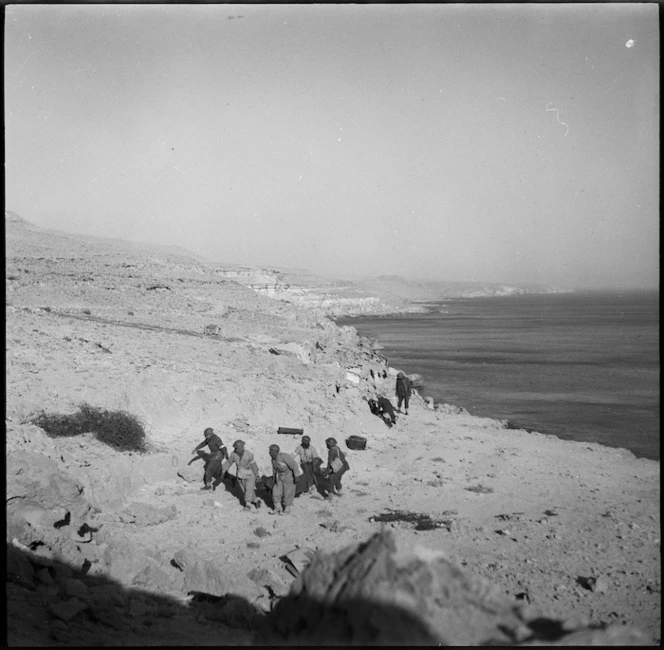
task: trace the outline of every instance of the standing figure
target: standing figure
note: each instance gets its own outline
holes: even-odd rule
[[[280,452],[280,447],[273,443],[269,448],[273,471],[274,485],[272,491],[274,508],[269,514],[288,514],[296,493],[295,479],[302,474],[294,460],[289,454]]]
[[[328,451],[328,464],[324,471],[324,475],[331,483],[332,489],[326,498],[330,498],[331,494],[335,494],[341,496],[342,487],[341,483],[341,479],[344,473],[350,469],[344,453],[339,447],[335,438],[331,437],[325,440]]]
[[[197,458],[193,459],[201,458],[205,459],[204,484],[203,490],[214,490],[221,481],[223,461],[229,458],[227,449],[223,444],[221,438],[214,433],[213,429],[208,427],[204,431],[204,440],[200,443],[192,450],[191,454],[197,454]],[[207,453],[201,450],[207,445],[211,453]],[[214,484],[210,484],[214,478]]]
[[[241,440],[236,440],[233,445],[234,450],[229,459],[229,464],[225,471],[229,471],[234,463],[237,467],[237,479],[243,494],[245,510],[251,510],[250,503],[254,505],[257,510],[260,506],[260,499],[256,496],[255,489],[256,480],[259,474],[258,467],[251,452],[245,450],[245,442]]]
[[[408,415],[409,399],[412,389],[411,383],[409,378],[405,376],[403,372],[398,372],[396,382],[396,393],[398,400],[397,408],[400,413],[401,411],[401,404],[404,403],[405,409],[405,414]]]
[[[293,455],[299,456],[301,466],[305,479],[305,492],[310,492],[312,488],[316,486],[316,482],[314,470],[315,466],[315,460],[321,458],[317,451],[311,444],[309,436],[304,435],[301,440],[301,444],[294,450]]]

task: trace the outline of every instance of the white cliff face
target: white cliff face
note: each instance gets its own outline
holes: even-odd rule
[[[385,301],[350,284],[327,282],[313,276],[305,276],[301,282],[294,281],[283,273],[273,270],[242,268],[225,268],[215,270],[216,275],[236,281],[267,297],[310,309],[319,314],[334,317],[351,316],[369,314],[375,315],[402,312],[418,313],[424,311],[424,308],[408,305],[402,301]]]

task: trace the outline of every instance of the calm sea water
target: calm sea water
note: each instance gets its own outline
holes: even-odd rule
[[[446,300],[430,304],[428,314],[344,319],[337,322],[356,327],[359,333],[375,338],[385,347],[381,352],[392,365],[410,373],[422,373],[426,383],[421,392],[437,401],[463,406],[473,414],[509,420],[514,426],[573,440],[588,441],[629,449],[637,456],[660,460],[659,429],[659,294],[636,294],[578,293]]]

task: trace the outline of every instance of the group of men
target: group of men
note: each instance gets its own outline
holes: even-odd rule
[[[325,442],[328,450],[328,465],[321,471],[323,460],[311,443],[310,436],[304,435],[292,455],[281,451],[278,444],[269,445],[269,454],[271,459],[273,484],[271,490],[273,506],[270,514],[288,514],[296,494],[296,478],[303,476],[304,492],[309,493],[316,487],[328,500],[334,495],[341,496],[342,491],[341,478],[349,468],[347,461],[335,438],[327,438]],[[191,451],[195,456],[190,463],[199,458],[205,458],[204,485],[203,490],[215,490],[232,467],[236,466],[236,479],[242,494],[243,508],[247,510],[258,509],[262,501],[256,496],[256,484],[259,477],[259,470],[252,452],[248,451],[243,440],[236,440],[233,444],[233,452],[229,455],[221,439],[212,428],[205,428],[204,433],[204,440]],[[324,477],[326,484],[319,485],[318,477]],[[299,467],[294,459],[295,455],[299,457]],[[207,445],[209,453],[202,451]]]

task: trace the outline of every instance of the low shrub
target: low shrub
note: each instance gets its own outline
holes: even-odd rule
[[[30,421],[41,428],[51,437],[70,437],[89,432],[93,432],[98,440],[120,451],[134,451],[142,453],[147,451],[146,437],[144,427],[137,417],[124,411],[118,410],[113,411],[81,403],[78,412],[70,415],[40,413]]]

